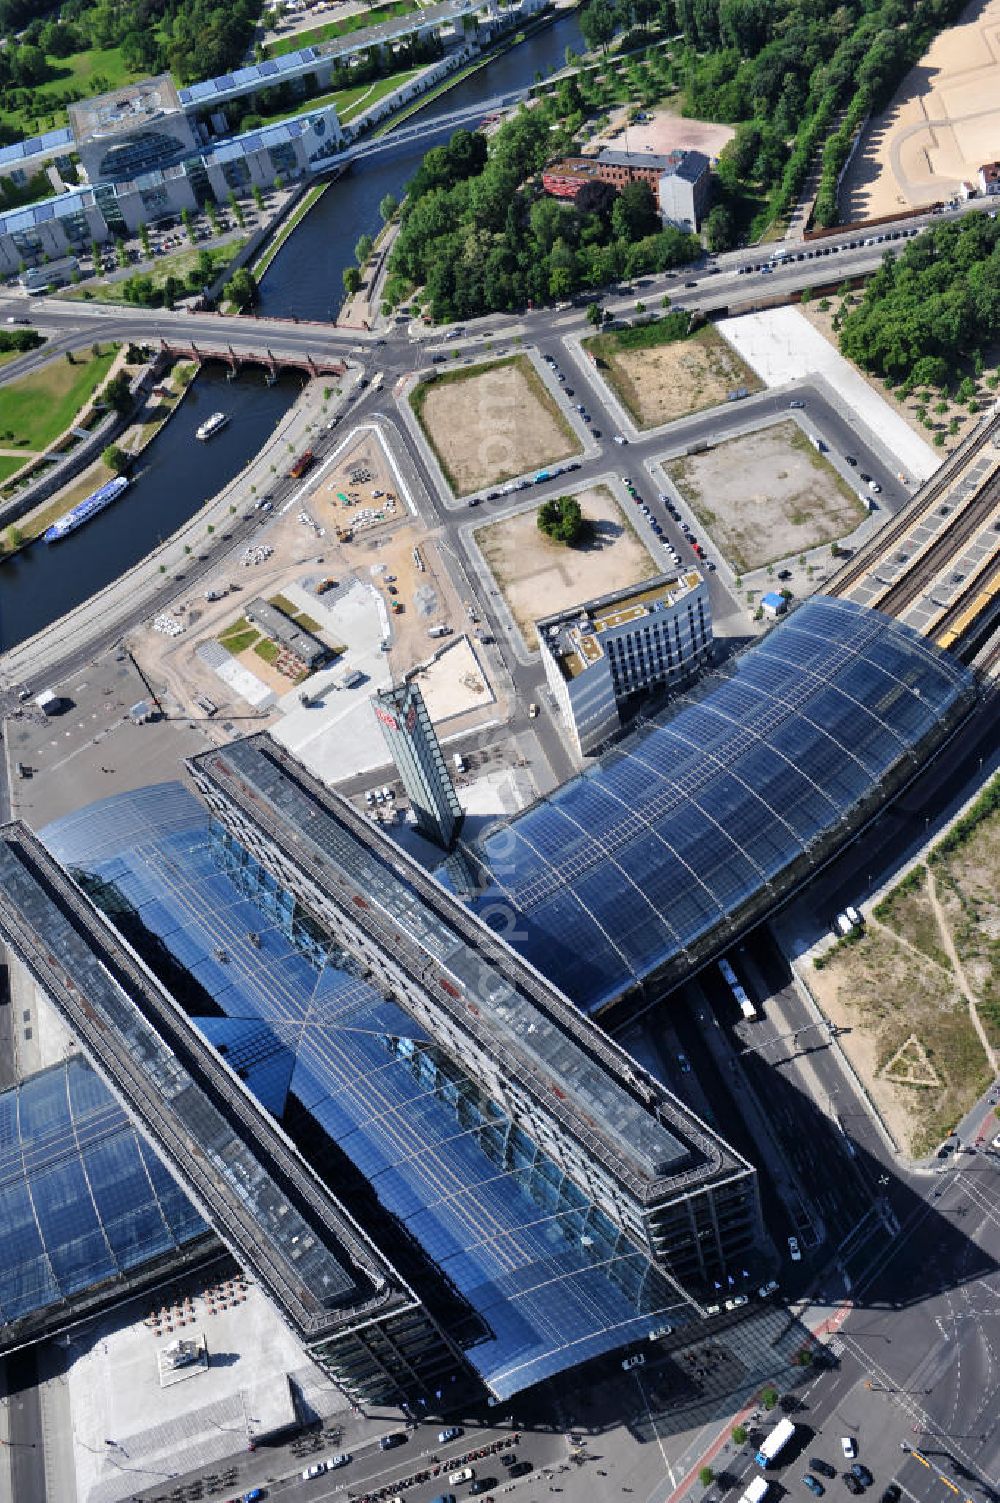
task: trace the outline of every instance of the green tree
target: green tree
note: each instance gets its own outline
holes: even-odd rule
[[[538,509],[537,518],[537,525],[540,531],[554,540],[571,546],[580,541],[588,529],[586,520],[583,516],[578,500],[572,496],[561,496],[544,502]]]
[[[736,225],[734,215],[728,205],[722,203],[714,205],[705,222],[705,233],[707,246],[711,252],[723,252],[733,248],[736,243]]]
[[[148,225],[143,221],[139,226],[138,231],[144,257],[149,260],[151,254],[150,236]]]
[[[699,1481],[704,1488],[710,1486],[715,1479],[715,1472],[711,1466],[705,1465],[700,1468],[698,1475]]]
[[[236,270],[224,286],[224,296],[242,312],[256,303],[258,296],[258,287],[253,274],[247,266]]]
[[[778,1402],[778,1391],[772,1386],[766,1386],[761,1393],[761,1404],[765,1410],[770,1411],[774,1409]]]
[[[102,462],[117,475],[123,475],[129,466],[130,456],[118,445],[113,444],[106,447],[102,452]]]
[[[372,253],[374,243],[370,234],[362,234],[357,241],[354,249],[355,259],[359,266],[363,266],[368,260]]]
[[[600,304],[596,302],[588,304],[586,317],[588,321],[592,326],[599,327],[603,321],[603,311]]]
[[[122,371],[108,381],[103,388],[102,396],[105,402],[123,417],[131,411],[133,403],[129,378],[126,372]]]
[[[606,52],[608,46],[618,28],[618,21],[615,10],[608,0],[591,0],[579,13],[580,29],[589,50],[602,49]]]
[[[398,200],[391,194],[387,194],[380,200],[379,209],[380,216],[384,223],[387,223],[393,219],[398,211],[399,207]]]
[[[651,235],[659,228],[659,218],[653,193],[648,183],[641,180],[624,185],[613,206],[611,218],[614,233],[620,239],[634,242]]]
[[[252,194],[255,205],[258,212],[262,213],[264,209],[264,200],[262,192],[259,186],[255,184],[252,189]]]
[[[345,290],[348,295],[353,295],[357,293],[361,285],[361,273],[357,266],[349,266],[343,269],[342,277]]]
[[[732,1434],[732,1440],[738,1446],[742,1446],[746,1442],[748,1435],[747,1428],[741,1424],[734,1427]]]

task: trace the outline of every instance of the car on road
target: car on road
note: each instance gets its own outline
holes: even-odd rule
[[[691,1067],[686,1055],[682,1052],[677,1053],[677,1062],[682,1073],[690,1073]]]
[[[836,1469],[822,1458],[814,1457],[809,1457],[809,1466],[812,1471],[829,1479],[835,1479],[837,1474]]]
[[[502,1465],[509,1468],[514,1466],[517,1462],[518,1458],[516,1452],[512,1451],[502,1452],[499,1459]]]
[[[591,427],[590,430],[591,435],[596,439],[600,439],[602,435],[600,430],[594,427]]]
[[[789,1236],[787,1240],[789,1253],[792,1261],[796,1262],[801,1261],[802,1255],[797,1237],[793,1236]]]
[[[786,568],[778,571],[777,578],[780,580],[789,580],[792,576],[792,571]]]
[[[443,1445],[460,1438],[463,1433],[462,1427],[458,1426],[449,1426],[440,1431],[438,1437],[438,1443]]]
[[[687,288],[696,288],[698,284],[697,280],[688,280],[683,284]]]
[[[766,1298],[777,1291],[779,1287],[778,1281],[774,1280],[770,1280],[758,1288],[757,1294],[761,1298]],[[816,1464],[814,1460],[810,1459],[810,1466],[815,1468]]]
[[[312,1480],[324,1474],[326,1467],[323,1461],[312,1464],[303,1470],[301,1476],[303,1480]]]
[[[851,1472],[865,1488],[873,1484],[873,1475],[867,1467],[859,1462],[854,1462],[851,1467]]]
[[[849,1472],[843,1474],[843,1480],[845,1485],[850,1493],[855,1496],[860,1495],[864,1492],[863,1486],[853,1473]]]
[[[349,1464],[352,1459],[351,1453],[337,1453],[326,1460],[326,1469],[329,1471],[337,1470]]]
[[[498,1486],[498,1479],[491,1477],[476,1478],[469,1487],[469,1496],[474,1496],[489,1492]]]
[[[621,446],[625,446],[627,442],[623,435],[617,434],[613,437],[614,444]]]
[[[266,1497],[266,1490],[262,1488],[257,1487],[251,1489],[243,1495],[242,1503],[258,1503]]]
[[[739,1294],[725,1301],[725,1309],[731,1311],[742,1307],[748,1304],[748,1296],[744,1294]]]
[[[637,1367],[644,1365],[645,1361],[644,1355],[640,1353],[631,1356],[623,1360],[621,1364],[623,1371],[629,1371]]]
[[[901,1496],[901,1488],[897,1483],[892,1482],[884,1489],[880,1499],[880,1503],[898,1503]]]
[[[873,479],[868,482],[868,489],[873,493],[878,495],[881,491],[881,487],[879,483]]]
[[[817,1478],[810,1473],[806,1473],[802,1479],[804,1485],[815,1497],[822,1497],[825,1493],[825,1487]]]
[[[383,1451],[387,1451],[393,1449],[406,1443],[408,1438],[407,1434],[400,1432],[391,1432],[379,1438],[379,1448]]]
[[[845,463],[852,467],[857,467],[857,460],[855,456],[845,454],[844,457]]]
[[[869,474],[865,472],[859,472],[859,479],[863,482],[867,483],[871,481],[873,477]]]
[[[533,1463],[529,1460],[525,1459],[516,1462],[510,1469],[509,1475],[513,1478],[528,1475],[533,1469]]]
[[[804,409],[805,404],[802,400],[796,399],[789,402],[789,409]]]
[[[840,1440],[843,1456],[849,1460],[853,1460],[857,1455],[857,1442],[852,1436],[843,1436]]]

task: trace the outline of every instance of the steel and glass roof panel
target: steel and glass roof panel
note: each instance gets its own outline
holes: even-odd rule
[[[503,909],[513,945],[585,1010],[599,1009],[656,970],[701,942],[794,867],[804,852],[838,841],[848,820],[971,702],[973,683],[966,669],[897,622],[846,601],[814,597],[716,675],[675,699],[594,766],[464,850],[483,880],[468,902],[490,922],[490,910]]]

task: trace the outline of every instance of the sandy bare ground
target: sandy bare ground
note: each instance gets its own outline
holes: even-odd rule
[[[698,150],[714,160],[735,134],[734,129],[725,125],[686,118],[664,106],[648,112],[652,116],[648,121],[631,123],[627,129],[627,147],[630,152],[649,152],[661,154],[680,149]],[[613,111],[608,127],[588,144],[595,148],[611,147],[624,150],[626,145],[625,120],[626,110]]]
[[[548,538],[538,530],[535,508],[476,530],[476,539],[485,560],[505,598],[529,650],[538,648],[534,620],[599,595],[635,584],[659,572],[656,563],[626,521],[620,508],[606,488],[600,486],[575,492],[585,516],[594,524],[594,540],[581,548],[569,548]]]
[[[420,419],[448,480],[457,494],[464,494],[580,453],[580,445],[526,356],[518,356],[500,363],[448,374],[452,379],[433,381],[424,390]]]
[[[598,349],[607,366],[603,372],[640,426],[656,426],[725,401],[729,392],[744,386],[749,391],[760,391],[764,384],[712,328],[704,328],[690,338],[640,350],[617,350],[613,336],[598,336]]]
[[[865,512],[858,498],[815,449],[790,419],[667,464],[667,473],[736,572],[746,572],[850,534]]]
[[[1000,0],[973,0],[957,25],[940,34],[917,65],[909,73],[884,112],[872,119],[842,185],[839,208],[842,220],[851,221],[891,213],[901,208],[921,206],[955,194],[964,180],[975,181],[979,166],[1000,158]]]

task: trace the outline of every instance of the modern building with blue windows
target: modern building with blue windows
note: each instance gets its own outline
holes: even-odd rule
[[[122,795],[68,817],[45,832],[50,854],[16,826],[0,842],[0,929],[144,1128],[194,1209],[261,1284],[315,1358],[357,1399],[428,1401],[463,1369],[498,1399],[651,1333],[699,1320],[703,1290],[746,1257],[760,1231],[754,1170],[435,885],[263,736],[195,764],[202,788],[255,786],[258,813],[276,811],[240,839],[179,784]],[[248,1174],[261,1179],[252,1227],[242,1226],[236,1188]],[[208,1143],[220,1166],[248,1154],[238,1176],[198,1178]],[[310,1245],[316,1268],[301,1290],[292,1276],[292,1246]],[[38,1290],[35,1327],[66,1317],[44,1286]],[[223,1150],[212,1108],[222,1103],[236,1140]],[[62,979],[38,955],[53,948],[67,956]],[[96,1016],[128,1045],[115,1055],[104,1029],[88,1033]],[[323,1206],[312,1206],[305,1189],[312,1176],[323,1188]],[[289,1226],[300,1217],[271,1253],[265,1231]],[[189,1079],[179,1088],[167,1058],[181,1059]],[[90,986],[86,953],[100,961]],[[279,1132],[288,1160],[269,1141]]]
[[[863,607],[817,598],[606,756],[595,768],[529,809],[462,859],[460,900],[264,734],[207,753],[188,764],[201,800],[176,783],[118,796],[59,820],[40,842],[19,824],[0,831],[0,935],[51,1001],[142,1135],[117,1138],[117,1173],[155,1187],[149,1146],[183,1193],[183,1207],[125,1228],[93,1192],[105,1183],[89,1164],[37,1179],[45,1214],[0,1217],[0,1264],[25,1268],[6,1295],[15,1321],[0,1332],[8,1346],[68,1317],[66,1303],[169,1256],[168,1233],[194,1250],[205,1224],[254,1276],[306,1347],[353,1397],[430,1403],[464,1372],[498,1399],[650,1334],[698,1320],[713,1289],[744,1266],[761,1229],[756,1177],[752,1167],[601,1030],[588,1013],[663,992],[797,887],[943,744],[975,702],[972,676],[909,630]],[[10,1126],[10,1201],[16,1208],[23,1146],[37,1136],[30,1110]]]
[[[840,599],[813,597],[722,670],[681,691],[589,769],[514,817],[489,829],[439,874],[588,1015],[644,1006],[672,989],[804,882],[918,770],[969,712],[975,696],[974,678],[958,661],[891,618]]]

